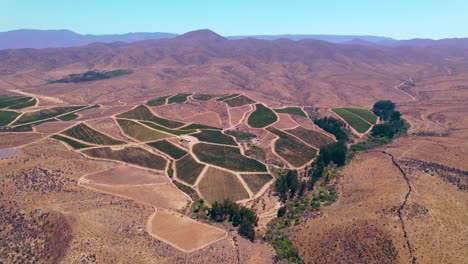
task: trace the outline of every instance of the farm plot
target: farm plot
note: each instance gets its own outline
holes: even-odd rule
[[[180,130],[189,130],[198,129],[203,130],[207,129],[222,130],[221,128],[217,127],[210,126],[196,123],[192,123],[184,127],[180,128]]]
[[[257,101],[255,101],[250,98],[243,95],[241,95],[234,98],[225,100],[223,101],[231,107],[237,107],[246,105],[255,103]]]
[[[99,132],[91,128],[83,123],[81,123],[63,132],[67,136],[81,140],[92,144],[103,145],[117,145],[124,144],[124,141],[117,140]]]
[[[228,109],[230,118],[231,125],[236,125],[241,122],[244,116],[248,111],[252,110],[252,106],[250,105],[246,105],[241,107],[230,108]]]
[[[48,109],[44,109],[32,112],[28,112],[23,114],[14,124],[15,125],[29,123],[51,118],[73,111],[83,108],[87,107],[85,106],[71,106],[69,107],[55,107]]]
[[[13,148],[6,148],[4,149],[0,149],[0,160],[12,158],[18,158],[20,154],[18,150],[19,149]]]
[[[285,129],[292,128],[298,126],[298,124],[293,120],[289,114],[278,114],[280,120],[273,125],[276,128],[281,129]]]
[[[196,132],[196,130],[190,129],[176,129],[178,130],[170,129],[166,128],[155,124],[150,122],[144,121],[142,121],[140,122],[152,128],[157,130],[175,135],[181,135],[190,134]]]
[[[277,121],[278,119],[277,115],[269,108],[265,106],[262,104],[256,104],[256,110],[250,114],[250,115],[248,119],[248,123],[251,127],[256,128],[262,128],[267,126]]]
[[[300,167],[304,165],[311,160],[316,157],[317,150],[305,144],[292,136],[277,129],[270,127],[266,129],[280,138],[275,141],[275,152],[289,163],[296,167]]]
[[[299,127],[285,131],[299,138],[305,142],[317,148],[319,148],[325,145],[330,144],[335,142],[336,141],[332,138],[324,134],[317,131],[306,129],[302,127],[299,126]]]
[[[221,202],[226,199],[236,201],[249,198],[249,194],[245,189],[243,185],[235,174],[231,172],[212,167],[209,167],[206,171],[198,185],[198,189],[203,197],[208,203],[212,204],[216,201]]]
[[[141,105],[131,110],[124,113],[118,115],[117,117],[131,119],[146,121],[152,122],[163,126],[169,128],[173,129],[185,125],[184,123],[167,119],[156,116],[145,106]]]
[[[220,118],[218,114],[212,111],[208,111],[208,112],[203,113],[186,118],[184,120],[188,122],[199,123],[207,126],[218,127],[222,127],[222,123]]]
[[[87,175],[83,178],[86,180],[96,184],[117,185],[135,185],[150,184],[167,183],[168,181],[167,177],[163,174],[158,174],[154,172],[148,170],[126,165],[117,167],[107,170]]]
[[[126,135],[127,135],[140,141],[152,141],[170,137],[171,135],[164,133],[151,129],[131,120],[117,119],[117,121],[120,126]]]
[[[274,109],[275,112],[280,113],[288,114],[293,115],[298,115],[303,117],[307,117],[307,116],[304,112],[300,107],[288,107],[284,108]]]
[[[143,185],[115,185],[117,186],[82,182],[81,185],[95,190],[104,193],[122,197],[134,200],[138,202],[148,204],[160,208],[175,210],[182,210],[190,203],[190,199],[186,196],[178,189],[170,183],[149,184]]]
[[[368,122],[372,124],[375,124],[377,120],[377,116],[369,110],[365,109],[357,108],[343,108],[343,109],[356,115],[360,117]]]
[[[242,155],[239,148],[226,146],[215,145],[203,143],[199,143],[193,146],[193,153],[197,156],[200,161],[218,166],[235,171],[254,172],[262,172],[266,171],[266,166],[262,163],[254,159]]]
[[[170,96],[163,96],[153,99],[147,101],[147,105],[152,106],[156,106],[165,105],[166,103],[166,99]]]
[[[150,146],[164,153],[165,153],[174,159],[178,159],[181,158],[187,154],[188,153],[184,150],[178,147],[166,140],[161,140],[159,141],[147,143]]]
[[[190,94],[178,94],[168,98],[168,104],[177,103],[183,103],[187,101],[188,96],[192,95]]]
[[[30,100],[25,102],[22,102],[12,105],[7,108],[11,109],[21,109],[29,107],[34,106],[37,104],[37,100],[35,99]]]
[[[10,123],[20,115],[20,113],[12,111],[0,111],[0,126],[4,126],[9,124]]]
[[[54,122],[48,122],[40,124],[35,126],[35,131],[43,133],[57,133],[72,126],[76,124],[69,122],[64,122],[56,121]]]
[[[193,99],[201,101],[208,101],[214,98],[218,97],[218,95],[210,94],[194,94],[192,97]]]
[[[252,193],[257,194],[263,187],[264,186],[274,178],[269,174],[240,174],[244,181],[245,181],[252,192]]]
[[[135,147],[126,147],[122,149],[114,150],[109,147],[104,147],[100,148],[95,148],[89,149],[82,151],[86,155],[97,158],[108,159],[121,161],[141,166],[158,170],[163,170],[166,168],[167,162],[164,158],[158,155],[152,153],[141,148]]]
[[[206,224],[200,223],[189,218],[175,213],[158,210],[158,211],[153,214],[148,224],[148,233],[158,239],[174,247],[187,253],[193,252],[209,245],[219,240],[227,237],[226,231]]]
[[[371,126],[371,124],[364,119],[348,111],[341,108],[336,108],[332,109],[332,111],[342,118],[353,128],[359,133],[365,133]]]
[[[74,140],[70,138],[59,135],[52,135],[51,138],[61,141],[65,143],[74,149],[80,149],[87,148],[91,147],[91,146]]]
[[[2,133],[4,134],[0,134],[0,148],[4,148],[19,147],[25,144],[27,144],[36,141],[45,137],[45,136],[38,133]]]
[[[204,130],[200,132],[195,134],[192,134],[193,137],[195,137],[201,141],[205,142],[221,144],[236,146],[237,146],[235,140],[231,137],[222,133],[218,130]]]
[[[184,157],[176,162],[176,172],[177,178],[189,184],[193,185],[196,181],[200,174],[203,170],[205,166],[205,165],[199,163],[189,154]]]
[[[79,117],[80,116],[74,113],[70,113],[59,117],[58,118],[59,120],[64,121],[68,121],[73,120]]]
[[[241,94],[232,94],[228,95],[222,96],[215,101],[222,101],[237,97],[238,96]]]
[[[30,101],[34,98],[30,97],[17,96],[13,96],[11,97],[0,97],[0,108],[6,108],[18,109],[23,108],[25,107],[20,107],[29,101]],[[16,108],[15,107],[15,106],[19,106]]]
[[[113,137],[120,140],[125,140],[126,138],[123,134],[121,130],[113,118],[104,118],[100,119],[88,120],[87,122],[91,127],[95,128],[100,131]]]

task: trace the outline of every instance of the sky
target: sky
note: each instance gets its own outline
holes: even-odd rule
[[[210,29],[224,36],[243,35],[294,34],[368,35],[385,36],[399,39],[420,38],[435,38],[468,37],[468,0],[318,0],[188,0],[184,1],[178,0],[167,1],[157,0],[0,0],[0,31],[8,31],[18,29],[67,29],[83,34],[110,34],[136,32],[170,32],[179,34],[198,29]]]

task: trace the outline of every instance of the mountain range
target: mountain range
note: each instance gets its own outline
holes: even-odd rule
[[[158,32],[150,33],[146,33],[142,32],[138,33],[117,34],[95,35],[86,34],[86,35],[79,34],[69,30],[44,30],[23,29],[4,32],[0,32],[0,49],[9,49],[32,48],[39,49],[48,48],[71,47],[81,46],[99,42],[104,43],[122,42],[129,43],[145,40],[150,40],[175,37],[179,34]],[[451,41],[451,39],[438,40],[426,39],[399,40],[392,38],[378,36],[358,35],[323,35],[301,34],[284,34],[280,35],[256,35],[234,36],[225,36],[225,38],[235,40],[247,38],[251,38],[267,40],[287,39],[297,41],[311,39],[334,43],[368,45],[376,45],[399,46],[404,45],[413,46],[425,46],[437,44],[437,43]],[[468,43],[466,39],[463,40]]]

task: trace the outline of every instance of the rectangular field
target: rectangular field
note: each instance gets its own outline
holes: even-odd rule
[[[99,132],[91,128],[83,123],[81,123],[63,132],[67,136],[81,140],[92,144],[103,145],[117,145],[124,144],[124,141],[117,140]]]
[[[96,184],[117,185],[135,185],[150,184],[169,183],[168,178],[163,174],[158,174],[152,171],[145,169],[138,168],[133,166],[125,165],[88,175],[83,178]]]
[[[121,127],[125,134],[140,141],[152,141],[170,137],[170,135],[151,129],[133,121],[121,119],[117,119],[117,121],[120,127]]]
[[[236,201],[249,198],[249,194],[245,189],[243,185],[235,174],[231,173],[231,172],[212,167],[209,167],[206,171],[198,185],[198,188],[205,201],[212,205],[216,201],[221,202],[227,199],[232,201]]]
[[[241,154],[240,149],[238,148],[225,146],[215,145],[203,143],[199,143],[193,146],[193,152],[198,158],[201,161],[218,166],[235,171],[252,172],[262,172],[266,171],[266,166],[262,163],[254,159],[249,158]]]
[[[350,126],[360,133],[365,133],[371,126],[371,124],[360,117],[356,115],[341,108],[335,108],[331,110],[345,120],[348,124]]]
[[[175,135],[181,135],[190,134],[196,132],[196,130],[190,129],[176,129],[178,130],[170,129],[166,128],[158,125],[154,123],[145,121],[142,121],[140,122],[148,126],[157,130],[161,131]]]
[[[160,156],[147,151],[141,148],[135,147],[126,147],[122,149],[114,150],[109,147],[103,147],[99,148],[88,149],[81,152],[92,157],[99,158],[115,160],[126,162],[131,164],[135,164],[140,166],[160,170],[165,170],[167,162],[164,158]]]

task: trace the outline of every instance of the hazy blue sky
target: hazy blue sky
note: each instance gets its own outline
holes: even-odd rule
[[[185,1],[131,0],[0,0],[0,31],[7,31],[15,29],[68,29],[84,34],[125,33],[130,32],[165,32],[182,33],[196,29],[209,28],[223,35],[276,34],[360,34],[377,35],[401,38],[427,37],[431,38],[468,37],[468,0],[334,0],[305,0],[301,1],[287,0],[245,0],[190,0]]]

